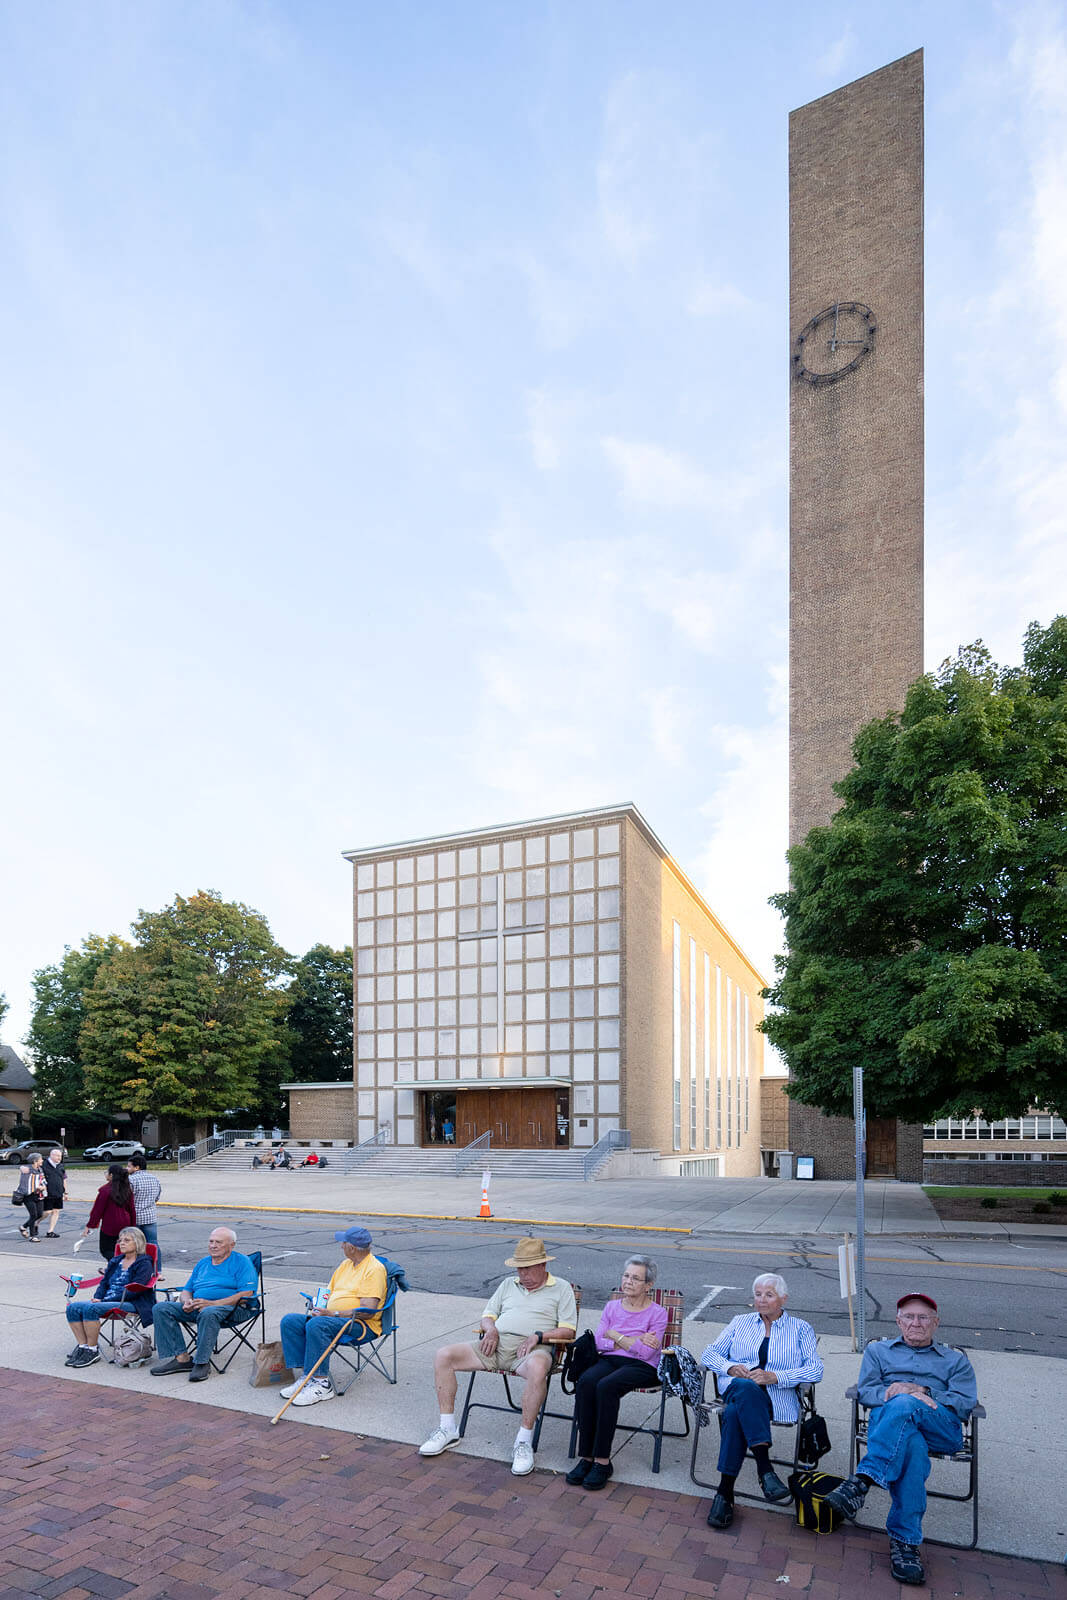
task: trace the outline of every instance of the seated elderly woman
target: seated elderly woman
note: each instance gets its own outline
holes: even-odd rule
[[[66,1316],[77,1343],[64,1364],[73,1367],[89,1366],[101,1359],[97,1346],[101,1318],[124,1301],[138,1314],[143,1326],[151,1326],[155,1296],[147,1286],[153,1276],[153,1265],[147,1253],[145,1235],[137,1227],[127,1227],[118,1236],[117,1252],[109,1261],[91,1300],[72,1300],[66,1306]]]
[[[774,1503],[790,1499],[790,1491],[773,1470],[769,1458],[772,1420],[796,1424],[800,1416],[797,1386],[819,1381],[824,1373],[812,1326],[786,1312],[787,1284],[779,1275],[763,1274],[753,1281],[754,1312],[736,1317],[701,1355],[701,1364],[716,1374],[723,1403],[718,1469],[721,1477],[706,1520],[710,1528],[725,1529],[733,1522],[734,1483],[748,1449],[753,1453],[764,1498]]]
[[[659,1357],[669,1313],[651,1298],[658,1269],[648,1256],[631,1256],[624,1264],[619,1298],[608,1301],[595,1336],[600,1359],[579,1378],[575,1392],[579,1460],[566,1477],[566,1483],[599,1491],[612,1475],[611,1448],[622,1396],[635,1389],[655,1383]]]

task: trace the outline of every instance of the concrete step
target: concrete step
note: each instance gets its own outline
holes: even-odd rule
[[[456,1177],[456,1149],[339,1147],[313,1142],[290,1146],[294,1167],[313,1149],[327,1162],[327,1170],[338,1174],[359,1173],[417,1177],[438,1176],[443,1180]],[[581,1181],[584,1175],[584,1151],[531,1149],[486,1151],[469,1164],[460,1176],[477,1178],[483,1168],[493,1171],[494,1178],[503,1177]],[[204,1158],[196,1165],[218,1171],[238,1171],[250,1169],[254,1155],[269,1154],[269,1145],[234,1145]]]

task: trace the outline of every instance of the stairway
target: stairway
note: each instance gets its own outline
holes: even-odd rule
[[[313,1141],[308,1145],[290,1145],[295,1166],[313,1148],[327,1161],[327,1172],[342,1175],[437,1177],[443,1180],[456,1178],[456,1150],[383,1146],[369,1149],[365,1147],[333,1147]],[[478,1181],[483,1168],[491,1170],[494,1179],[505,1178],[553,1179],[583,1181],[585,1152],[578,1150],[552,1150],[534,1149],[485,1151],[459,1175],[468,1181]],[[255,1154],[262,1156],[269,1146],[234,1145],[205,1157],[196,1165],[218,1171],[248,1171]],[[593,1176],[599,1175],[612,1154],[606,1151]]]

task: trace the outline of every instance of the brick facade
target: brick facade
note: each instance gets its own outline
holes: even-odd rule
[[[987,1187],[1030,1187],[1053,1188],[1060,1186],[1067,1188],[1067,1160],[1055,1161],[1021,1161],[999,1162],[927,1159],[922,1162],[922,1180],[924,1184],[943,1185],[973,1185]]]

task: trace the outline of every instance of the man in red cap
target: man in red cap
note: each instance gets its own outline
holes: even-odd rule
[[[825,1499],[849,1520],[854,1520],[872,1485],[887,1489],[892,1500],[887,1520],[892,1574],[898,1582],[917,1585],[925,1582],[920,1550],[923,1517],[926,1507],[925,1482],[930,1472],[930,1451],[955,1452],[962,1445],[962,1423],[978,1403],[974,1370],[964,1354],[934,1340],[939,1323],[937,1303],[926,1293],[910,1292],[897,1301],[898,1338],[870,1343],[864,1352],[859,1379],[859,1398],[870,1410],[866,1453],[853,1474]]]

